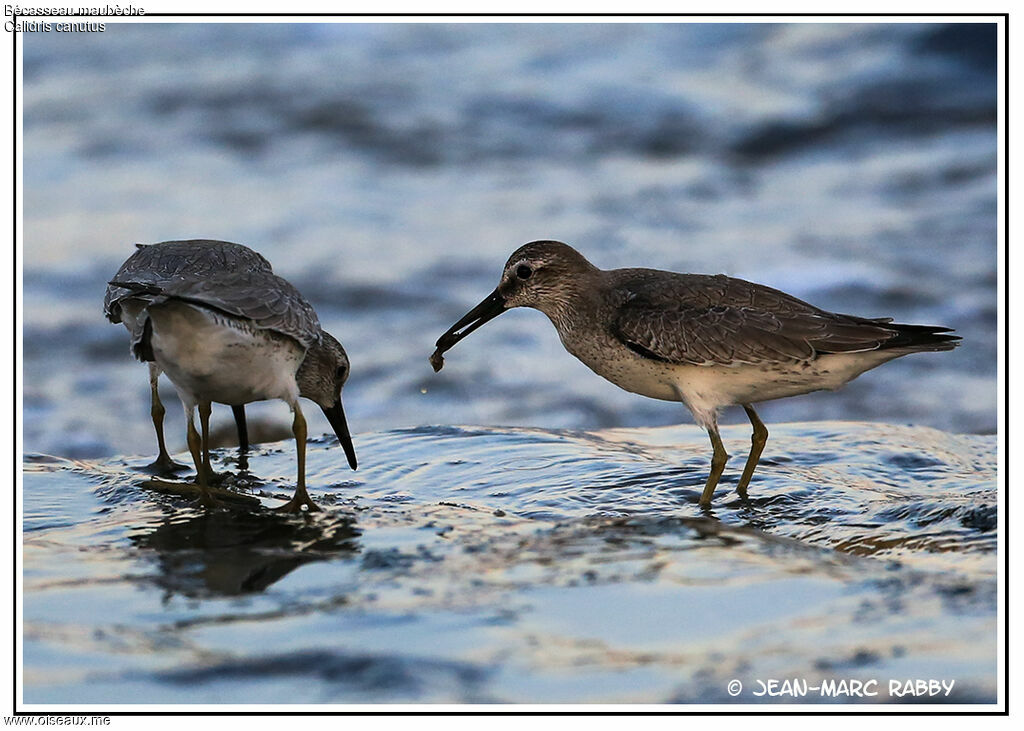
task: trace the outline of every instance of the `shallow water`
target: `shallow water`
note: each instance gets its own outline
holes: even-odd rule
[[[938,678],[955,681],[953,693],[930,702],[994,703],[996,648],[996,498],[993,436],[954,436],[923,428],[829,422],[775,426],[747,502],[732,493],[739,465],[732,462],[710,511],[696,506],[710,454],[705,436],[695,428],[629,429],[596,432],[433,427],[358,435],[361,469],[351,473],[334,438],[315,440],[309,454],[310,493],[325,510],[314,515],[285,516],[264,510],[202,511],[183,499],[144,490],[137,460],[76,461],[38,456],[25,464],[25,703],[177,703],[504,702],[732,702],[725,685],[735,677],[749,689],[734,700],[755,703],[756,679],[875,679],[886,702],[891,679]],[[268,508],[290,494],[295,460],[290,443],[266,444],[249,457],[249,471],[224,483],[259,497]],[[740,427],[725,431],[726,446],[738,454],[749,436]],[[236,471],[235,451],[220,450],[215,468]],[[814,694],[776,701],[828,702]]]

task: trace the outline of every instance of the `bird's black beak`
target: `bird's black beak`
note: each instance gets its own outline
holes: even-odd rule
[[[440,371],[444,363],[443,354],[463,338],[490,320],[504,312],[506,308],[506,300],[497,289],[487,297],[457,322],[436,341],[436,349],[430,358],[430,362],[435,372]]]
[[[342,407],[342,403],[340,399],[332,406],[328,408],[321,407],[324,413],[335,432],[346,454],[350,466],[353,470],[357,469],[357,461],[353,443]]]

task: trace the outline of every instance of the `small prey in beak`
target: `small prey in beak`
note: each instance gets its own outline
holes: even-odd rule
[[[457,322],[435,342],[436,348],[429,360],[435,372],[439,372],[444,364],[443,354],[466,336],[490,320],[498,316],[506,310],[506,300],[497,289],[487,297]]]

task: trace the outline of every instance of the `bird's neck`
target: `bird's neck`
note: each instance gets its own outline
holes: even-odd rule
[[[600,282],[596,280],[602,271],[595,269],[593,277],[582,277],[575,279],[560,289],[558,297],[548,299],[539,309],[547,315],[564,341],[578,335],[583,335],[594,323],[599,321],[596,316],[600,306]]]

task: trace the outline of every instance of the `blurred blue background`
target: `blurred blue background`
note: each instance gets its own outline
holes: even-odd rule
[[[517,310],[490,324],[449,354],[447,368],[435,376],[426,362],[436,337],[494,287],[507,255],[525,241],[551,237],[571,243],[602,268],[637,266],[738,276],[783,289],[829,310],[957,328],[965,343],[956,352],[912,356],[865,375],[837,394],[806,396],[765,405],[764,422],[842,419],[915,423],[957,432],[992,433],[996,426],[996,29],[992,24],[125,24],[107,23],[105,33],[24,35],[24,449],[82,458],[153,452],[146,370],[129,356],[125,329],[105,322],[101,306],[105,283],[138,242],[200,237],[242,242],[260,251],[313,302],[326,329],[344,341],[355,370],[343,396],[353,432],[442,423],[589,428],[690,423],[684,407],[630,395],[596,377],[564,351],[541,313]],[[169,383],[165,383],[170,446],[184,448],[183,422]],[[289,422],[283,403],[251,408],[252,418]],[[310,408],[311,434],[329,428]],[[726,412],[723,423],[742,422],[743,414]],[[216,409],[215,420],[230,422],[228,409]]]

